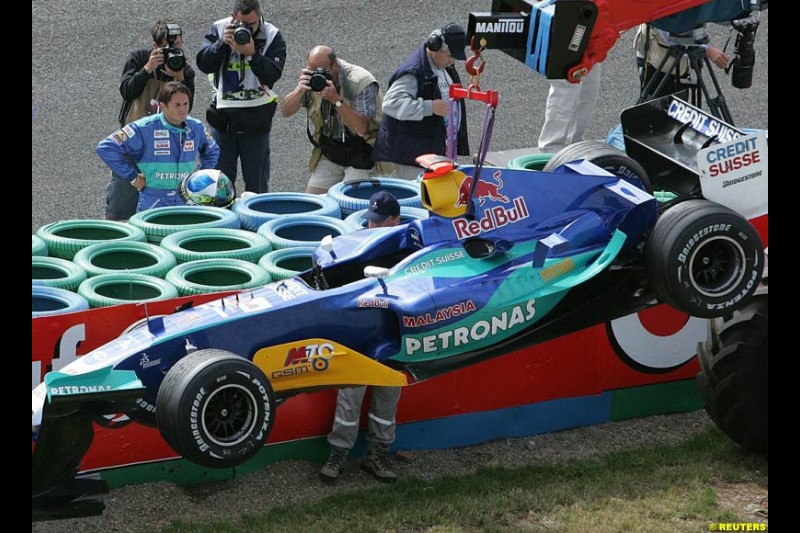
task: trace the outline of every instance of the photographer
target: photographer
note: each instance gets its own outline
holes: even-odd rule
[[[215,93],[213,101],[205,116],[221,149],[218,168],[234,182],[237,174],[237,164],[240,159],[246,192],[268,193],[270,169],[270,133],[278,97],[271,89],[281,77],[286,58],[286,44],[278,28],[264,20],[258,0],[235,0],[231,16],[215,21],[204,39],[203,45],[196,58],[197,67],[204,73],[210,74]]]
[[[124,65],[119,88],[123,100],[118,119],[121,127],[141,118],[159,112],[158,95],[163,85],[170,81],[181,81],[190,90],[190,107],[193,101],[195,72],[184,59],[183,50],[182,30],[172,19],[160,18],[149,29],[153,41],[151,47],[137,50],[130,53]],[[129,182],[112,173],[107,189],[105,219],[125,221],[136,212],[139,193]],[[172,55],[171,65],[181,68],[172,69],[165,62],[164,49]],[[179,57],[184,60],[180,66]]]
[[[328,46],[316,46],[307,54],[307,66],[301,70],[298,85],[284,97],[280,110],[284,117],[291,117],[303,106],[307,111],[307,134],[313,146],[309,167],[312,173],[305,192],[317,194],[325,193],[334,184],[343,180],[347,182],[368,178],[375,164],[370,156],[380,123],[381,115],[382,95],[375,77],[365,69],[338,59],[333,49]],[[382,166],[379,171],[385,175],[392,170]]]

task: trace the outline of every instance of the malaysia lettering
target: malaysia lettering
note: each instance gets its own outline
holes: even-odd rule
[[[410,328],[425,326],[466,314],[470,312],[475,311],[476,307],[471,299],[439,310],[434,313],[427,313],[423,315],[411,316],[403,316],[403,326]]]

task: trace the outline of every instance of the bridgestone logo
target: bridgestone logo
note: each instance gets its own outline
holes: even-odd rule
[[[690,253],[694,247],[700,240],[703,237],[711,233],[722,232],[726,232],[730,231],[731,225],[729,224],[713,224],[715,225],[708,226],[696,232],[689,240],[683,248],[678,258],[678,262],[685,263]]]

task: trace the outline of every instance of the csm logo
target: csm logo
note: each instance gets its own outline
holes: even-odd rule
[[[523,33],[524,29],[524,21],[517,19],[501,19],[491,22],[477,22],[476,24],[475,33]]]

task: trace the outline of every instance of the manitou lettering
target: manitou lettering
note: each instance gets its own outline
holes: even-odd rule
[[[529,214],[527,206],[523,197],[519,196],[513,200],[513,207],[509,208],[502,206],[496,206],[485,211],[483,217],[478,220],[469,220],[465,218],[460,218],[453,220],[452,224],[458,239],[462,239],[470,237],[474,237],[482,233],[494,230],[519,221],[528,218]]]
[[[477,22],[476,24],[475,33],[522,33],[524,30],[524,21],[517,19],[498,19],[500,20],[488,22]]]
[[[424,353],[431,353],[455,348],[466,345],[474,341],[479,341],[487,337],[492,336],[500,332],[509,330],[533,319],[536,313],[535,304],[535,299],[531,299],[526,304],[513,307],[510,311],[504,311],[485,320],[480,320],[471,325],[441,331],[437,334],[429,335],[420,338],[410,337],[405,338],[405,348],[409,357],[420,350]]]

